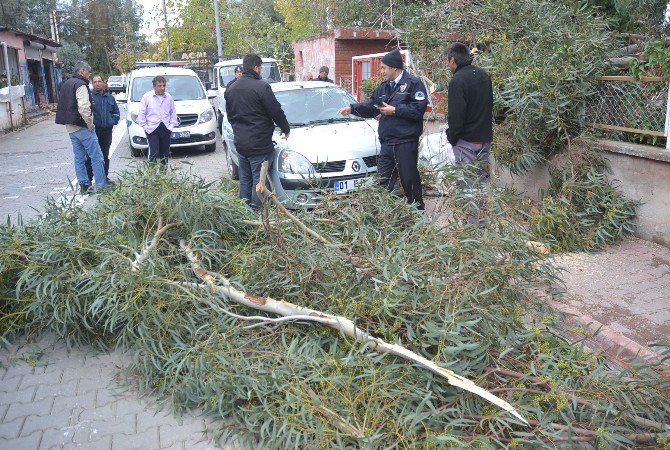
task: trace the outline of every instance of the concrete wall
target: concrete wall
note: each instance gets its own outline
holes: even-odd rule
[[[638,221],[636,233],[638,237],[670,247],[670,151],[661,148],[608,140],[600,140],[599,144],[612,169],[611,178],[619,181],[619,188],[628,198],[644,202],[638,209]],[[499,184],[510,186],[527,196],[537,199],[539,190],[549,185],[549,174],[546,167],[538,168],[522,176],[511,176],[508,171],[493,164],[494,177]],[[549,163],[558,163],[555,159]]]
[[[12,110],[11,119],[10,121],[9,102],[0,102],[0,133],[5,132],[23,125],[25,124],[25,112],[22,103],[22,98],[12,100]]]

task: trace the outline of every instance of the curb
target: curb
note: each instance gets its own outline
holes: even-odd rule
[[[620,332],[615,330],[609,326],[602,323],[590,316],[581,312],[575,308],[553,300],[549,300],[545,303],[553,309],[566,314],[566,323],[570,325],[583,327],[593,333],[589,339],[598,343],[608,357],[616,362],[625,366],[630,366],[630,362],[625,360],[628,358],[638,358],[648,363],[660,363],[665,365],[662,355],[647,347],[629,338]],[[670,370],[666,365],[666,370]]]

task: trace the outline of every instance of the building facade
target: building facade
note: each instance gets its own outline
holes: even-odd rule
[[[329,66],[329,76],[336,83],[352,93],[352,82],[353,74],[352,57],[362,55],[387,52],[402,45],[393,31],[368,28],[339,28],[320,34],[295,41],[293,45],[295,60],[295,70],[296,80],[303,80],[309,71],[316,79],[320,66]]]

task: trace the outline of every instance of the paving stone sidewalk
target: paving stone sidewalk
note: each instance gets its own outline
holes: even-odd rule
[[[117,378],[128,361],[121,352],[102,354],[92,349],[75,350],[68,353],[64,344],[47,335],[35,343],[2,350],[0,356],[0,449],[22,450],[53,449],[162,449],[201,450],[218,448],[212,434],[207,431],[208,420],[193,414],[184,416],[181,420],[176,419],[170,410],[160,410],[149,401],[138,398],[138,393],[118,385]],[[223,448],[238,449],[235,444]]]
[[[625,350],[629,357],[641,350],[643,354],[648,346],[654,351],[653,344],[662,341],[670,344],[670,248],[632,237],[599,253],[574,253],[556,256],[555,261],[566,270],[561,276],[565,284],[565,296],[560,302],[573,312],[581,315],[580,319],[583,324],[594,322],[593,331],[603,325],[602,333],[616,351]]]

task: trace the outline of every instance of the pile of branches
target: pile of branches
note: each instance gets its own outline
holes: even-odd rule
[[[179,412],[196,406],[221,419],[221,440],[235,436],[269,448],[392,448],[483,445],[499,447],[578,445],[608,448],[662,445],[670,431],[670,380],[653,365],[635,365],[621,371],[555,332],[560,318],[552,316],[539,323],[525,323],[527,305],[520,305],[528,286],[557,281],[557,273],[545,255],[527,242],[531,237],[517,221],[519,204],[505,191],[491,191],[487,226],[467,226],[461,212],[464,200],[457,196],[445,200],[443,221],[433,222],[401,199],[372,187],[349,197],[327,197],[315,211],[287,213],[265,192],[266,203],[260,218],[252,213],[226,182],[208,183],[193,175],[149,166],[122,177],[115,188],[102,193],[95,204],[85,209],[49,204],[46,216],[22,227],[0,227],[0,322],[4,339],[50,330],[71,345],[94,345],[103,349],[122,348],[135,355],[129,369],[140,389],[165,401]]]

